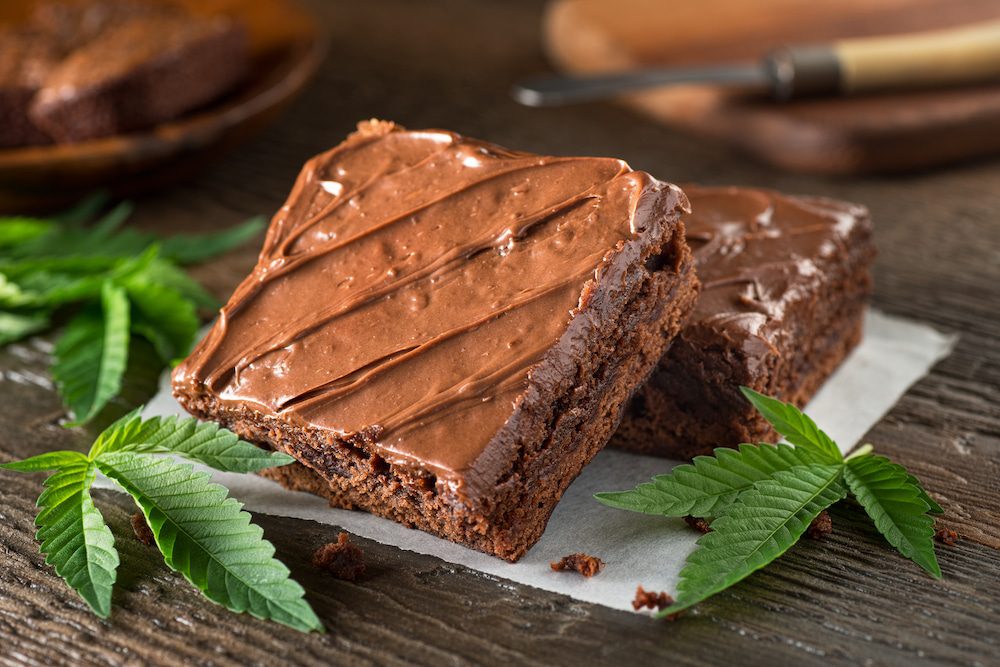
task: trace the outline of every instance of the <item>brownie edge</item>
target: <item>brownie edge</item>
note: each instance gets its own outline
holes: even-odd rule
[[[566,487],[612,435],[631,392],[646,378],[694,306],[698,286],[679,216],[688,203],[681,191],[615,161],[592,158],[550,158],[515,152],[441,131],[408,132],[385,122],[364,123],[344,144],[308,163],[288,202],[273,222],[258,266],[225,307],[219,322],[174,375],[174,394],[189,412],[225,424],[245,438],[292,454],[300,463],[265,473],[289,487],[325,496],[335,506],[362,509],[514,562],[537,540]],[[435,273],[374,266],[389,278],[389,294],[409,275],[421,275],[401,300],[421,306],[403,321],[391,298],[364,302],[366,347],[386,340],[426,338],[433,343],[365,362],[383,351],[352,346],[352,311],[340,311],[328,324],[303,326],[301,349],[271,336],[268,349],[280,351],[269,368],[248,342],[264,332],[243,326],[276,315],[294,294],[309,291],[312,310],[336,305],[338,294],[321,295],[303,288],[360,275],[352,261],[367,256],[363,240],[355,243],[341,266],[336,253],[315,255],[331,236],[369,239],[380,256],[395,256],[397,244],[420,238],[420,252],[435,258],[433,231],[451,229],[443,247],[464,247],[466,233],[484,240]],[[316,282],[306,273],[289,278],[287,285],[260,286],[261,270],[273,272],[279,247],[290,258],[296,249],[311,256]],[[404,205],[414,231],[404,235],[395,226],[396,214],[353,194],[356,181],[374,197],[382,186],[398,194],[387,206]],[[336,343],[344,357],[296,355]],[[512,237],[500,225],[507,219],[532,221]],[[353,211],[339,208],[338,201],[352,201],[368,226],[354,227]],[[371,166],[388,164],[395,170],[372,179]],[[259,359],[231,371],[227,359]],[[362,362],[364,384],[351,384]],[[352,294],[367,294],[365,284],[354,283]],[[463,380],[466,367],[477,369],[475,379]],[[397,323],[395,332],[379,325],[382,321]],[[290,398],[289,386],[306,392]]]

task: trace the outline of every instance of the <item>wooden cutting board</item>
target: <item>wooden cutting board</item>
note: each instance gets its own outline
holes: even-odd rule
[[[889,94],[877,96],[800,101],[781,105],[712,86],[686,86],[660,89],[623,98],[625,103],[671,126],[729,143],[764,161],[791,170],[836,174],[908,171],[1000,152],[1000,84],[971,88]],[[895,34],[955,26],[1000,17],[999,0],[701,0],[697,2],[667,2],[663,0],[553,0],[545,16],[546,49],[557,68],[576,73],[620,70],[653,65],[684,65],[756,60],[777,45],[810,43],[849,37]]]

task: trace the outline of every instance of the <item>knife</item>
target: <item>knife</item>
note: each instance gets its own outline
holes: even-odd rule
[[[929,88],[996,81],[1000,83],[1000,24],[1000,20],[947,29],[899,35],[846,39],[824,44],[781,47],[768,54],[759,62],[683,68],[655,68],[609,74],[547,76],[523,81],[512,88],[512,96],[522,104],[530,106],[550,106],[595,100],[646,89],[679,84],[709,84],[729,86],[753,92],[766,93],[780,102],[803,97],[861,94],[894,90]]]

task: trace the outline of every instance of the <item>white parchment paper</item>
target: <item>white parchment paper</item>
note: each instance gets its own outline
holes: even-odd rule
[[[651,590],[673,591],[682,565],[700,535],[677,519],[653,517],[607,508],[591,498],[594,492],[626,489],[670,469],[675,463],[661,459],[607,450],[598,455],[571,486],[556,509],[541,540],[517,564],[511,564],[369,514],[328,508],[326,501],[308,494],[286,491],[276,483],[252,475],[214,474],[251,511],[318,521],[387,544],[430,555],[500,577],[615,608],[629,609],[638,583]],[[953,348],[955,337],[940,333],[927,326],[875,312],[868,312],[864,340],[810,403],[806,410],[847,452],[898,400],[905,391]],[[549,563],[576,551],[601,557],[608,565],[602,573],[590,579],[550,570]],[[166,376],[161,391],[147,407],[145,416],[177,414],[183,412],[168,392]]]

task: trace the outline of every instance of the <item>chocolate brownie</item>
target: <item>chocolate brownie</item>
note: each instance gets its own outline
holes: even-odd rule
[[[72,52],[50,71],[31,105],[30,116],[34,123],[57,141],[76,142],[127,132],[164,122],[212,101],[231,89],[246,75],[249,60],[247,35],[242,25],[228,17],[197,17],[178,12],[138,13],[107,22],[103,29]]]
[[[83,46],[97,38],[110,27],[137,17],[175,16],[184,13],[180,7],[172,3],[162,3],[149,0],[45,0],[34,4],[27,22],[33,29],[45,34],[58,43],[63,55]]]
[[[790,196],[760,189],[685,187],[693,212],[684,218],[703,288],[694,313],[644,387],[633,398],[612,443],[628,450],[680,459],[710,453],[714,447],[731,447],[743,442],[775,442],[777,435],[739,392],[740,384],[802,407],[860,339],[863,314],[871,289],[870,265],[875,255],[868,212],[859,205],[815,197]]]
[[[35,95],[42,85],[48,73],[57,62],[59,53],[56,44],[43,33],[22,27],[18,28],[0,28],[0,148],[49,143],[49,137],[38,128],[29,116],[29,109]]]
[[[269,475],[290,487],[318,493],[340,507],[363,509],[505,559],[516,561],[538,539],[564,489],[612,435],[629,395],[647,376],[694,306],[697,284],[679,216],[688,203],[681,191],[615,159],[545,157],[506,149],[441,130],[408,131],[387,122],[368,121],[339,146],[310,160],[270,227],[256,267],[231,296],[213,328],[173,374],[173,394],[190,413],[223,424],[248,439],[293,455],[301,464],[275,469]]]

